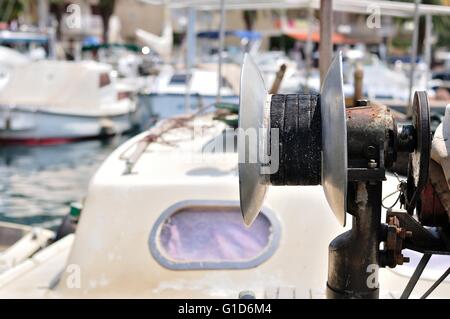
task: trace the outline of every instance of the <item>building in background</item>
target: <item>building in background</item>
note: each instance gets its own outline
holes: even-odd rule
[[[160,34],[162,31],[164,20],[164,8],[160,6],[145,4],[140,1],[132,0],[116,0],[114,15],[120,19],[121,25],[121,35],[125,42],[133,42],[137,39],[135,34],[137,29],[141,29],[156,34]]]

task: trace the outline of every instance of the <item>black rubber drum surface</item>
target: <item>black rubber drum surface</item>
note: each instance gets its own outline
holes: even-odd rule
[[[270,117],[271,129],[279,129],[279,170],[270,176],[270,181],[272,185],[316,185],[320,184],[321,176],[321,130],[320,101],[318,95],[300,94],[296,94],[282,95],[272,95],[270,109]]]

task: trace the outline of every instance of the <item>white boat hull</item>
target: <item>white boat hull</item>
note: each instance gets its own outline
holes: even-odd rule
[[[185,105],[186,97],[182,94],[157,94],[151,93],[146,95],[141,95],[141,99],[150,110],[151,114],[156,116],[162,119],[186,113],[186,109]],[[190,111],[195,111],[202,107],[212,106],[216,102],[217,98],[215,95],[204,95],[192,94],[189,98]],[[234,95],[221,96],[221,102],[239,104],[239,97]],[[207,110],[211,111],[214,107]]]
[[[48,245],[55,235],[52,231],[44,229],[4,222],[0,222],[0,274],[10,269],[23,262],[32,256],[37,252]]]
[[[237,298],[240,292],[251,290],[257,298],[325,298],[328,267],[328,248],[330,241],[345,230],[336,221],[326,201],[322,188],[317,186],[300,187],[274,187],[269,190],[262,213],[270,218],[269,232],[255,231],[254,236],[246,236],[239,208],[239,183],[237,175],[238,158],[236,152],[212,152],[211,140],[226,129],[225,124],[212,121],[212,115],[198,117],[180,127],[181,117],[173,121],[174,128],[161,136],[161,130],[168,127],[170,120],[129,140],[110,155],[92,178],[76,232],[65,237],[15,267],[0,275],[0,298],[215,298]],[[412,262],[392,269],[379,269],[380,298],[399,298],[417,264],[420,254],[405,250]],[[412,298],[420,297],[448,267],[450,256],[434,256],[415,287]],[[450,281],[448,277],[430,297],[441,298],[450,296]],[[397,189],[398,179],[389,174],[383,185],[384,196]],[[263,248],[255,258],[243,253],[250,251],[252,246]],[[229,219],[218,216],[237,213],[237,219]],[[204,133],[193,133],[194,124]],[[258,246],[251,238],[259,238],[258,243],[269,243]],[[152,142],[159,133],[161,142]],[[178,218],[187,212],[183,223]],[[215,141],[233,140],[221,138]]]
[[[89,138],[93,138],[104,135],[120,134],[131,129],[134,121],[133,117],[134,111],[130,111],[109,115],[84,115],[20,108],[0,108],[0,141],[7,142],[41,143],[50,142],[48,143],[63,141],[77,140]]]

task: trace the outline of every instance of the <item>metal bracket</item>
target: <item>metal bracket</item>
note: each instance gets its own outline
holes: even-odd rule
[[[399,220],[400,227],[412,232],[412,236],[404,240],[404,248],[410,249],[416,251],[426,254],[433,254],[450,255],[450,248],[438,230],[434,228],[426,228],[419,223],[416,219],[405,211],[392,210],[388,210],[386,218],[395,217]]]

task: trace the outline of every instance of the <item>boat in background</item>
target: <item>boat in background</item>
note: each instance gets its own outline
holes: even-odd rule
[[[284,76],[280,85],[279,92],[284,94],[297,93],[303,90],[307,91],[307,88],[319,88],[319,78],[311,75],[312,74],[307,75],[305,70],[300,70],[297,62],[288,57],[283,51],[269,51],[267,52],[258,52],[251,55],[260,70],[266,84],[273,83],[281,66],[284,65],[286,69]]]
[[[346,50],[343,55],[345,72],[344,76],[345,92],[346,96],[353,96],[354,92],[354,77],[355,69],[359,63],[363,71],[364,78],[363,83],[363,95],[371,100],[384,100],[388,99],[392,100],[409,101],[409,80],[404,70],[399,65],[391,67],[379,59],[376,55],[356,50]],[[422,85],[418,87],[414,86],[412,91],[423,89]]]
[[[162,63],[162,61],[160,57],[148,47],[142,47],[132,44],[127,44],[113,43],[111,44],[98,44],[86,45],[82,47],[82,56],[83,60],[94,61],[111,65],[117,78],[120,81],[134,86],[136,91],[142,89],[146,83],[146,77],[160,73],[159,72],[159,68]]]
[[[298,63],[286,55],[284,51],[261,51],[260,49],[263,36],[260,32],[243,30],[227,30],[224,35],[227,39],[230,38],[234,42],[238,41],[239,45],[233,45],[233,43],[228,43],[224,49],[222,56],[224,63],[224,73],[229,73],[228,68],[239,68],[242,63],[244,55],[247,51],[252,56],[260,69],[263,77],[266,84],[274,83],[281,66],[285,65],[285,72],[279,88],[279,93],[289,94],[290,93],[297,93],[305,86],[306,82],[305,72],[301,72],[299,68]],[[219,50],[218,45],[219,35],[219,31],[204,31],[197,33],[199,45],[198,51],[199,53],[199,60],[208,64],[218,63],[219,57]],[[235,77],[234,81],[238,81],[239,76]]]
[[[28,26],[21,30],[0,30],[0,45],[9,47],[25,55],[32,60],[54,59],[56,56],[56,50],[55,31],[50,28],[45,32],[40,31],[33,27]]]
[[[158,76],[153,79],[151,84],[140,94],[140,98],[144,101],[149,108],[152,116],[160,119],[195,111],[205,107],[212,107],[217,102],[218,82],[217,65],[213,64],[203,64],[191,69],[189,73],[187,70],[180,70],[170,65],[165,65],[161,70]],[[220,101],[224,103],[238,103],[239,100],[237,84],[239,80],[240,69],[238,65],[230,65],[227,71],[223,71],[221,90],[221,96]]]
[[[133,127],[136,104],[130,92],[118,90],[112,77],[110,77],[111,66],[94,62],[73,62],[44,60],[30,63],[16,67],[11,74],[10,79],[0,92],[0,141],[7,143],[36,144],[53,144],[124,133]]]
[[[5,86],[9,79],[10,73],[16,66],[23,65],[31,61],[29,58],[23,54],[17,51],[5,46],[0,46],[0,92],[4,86]]]

